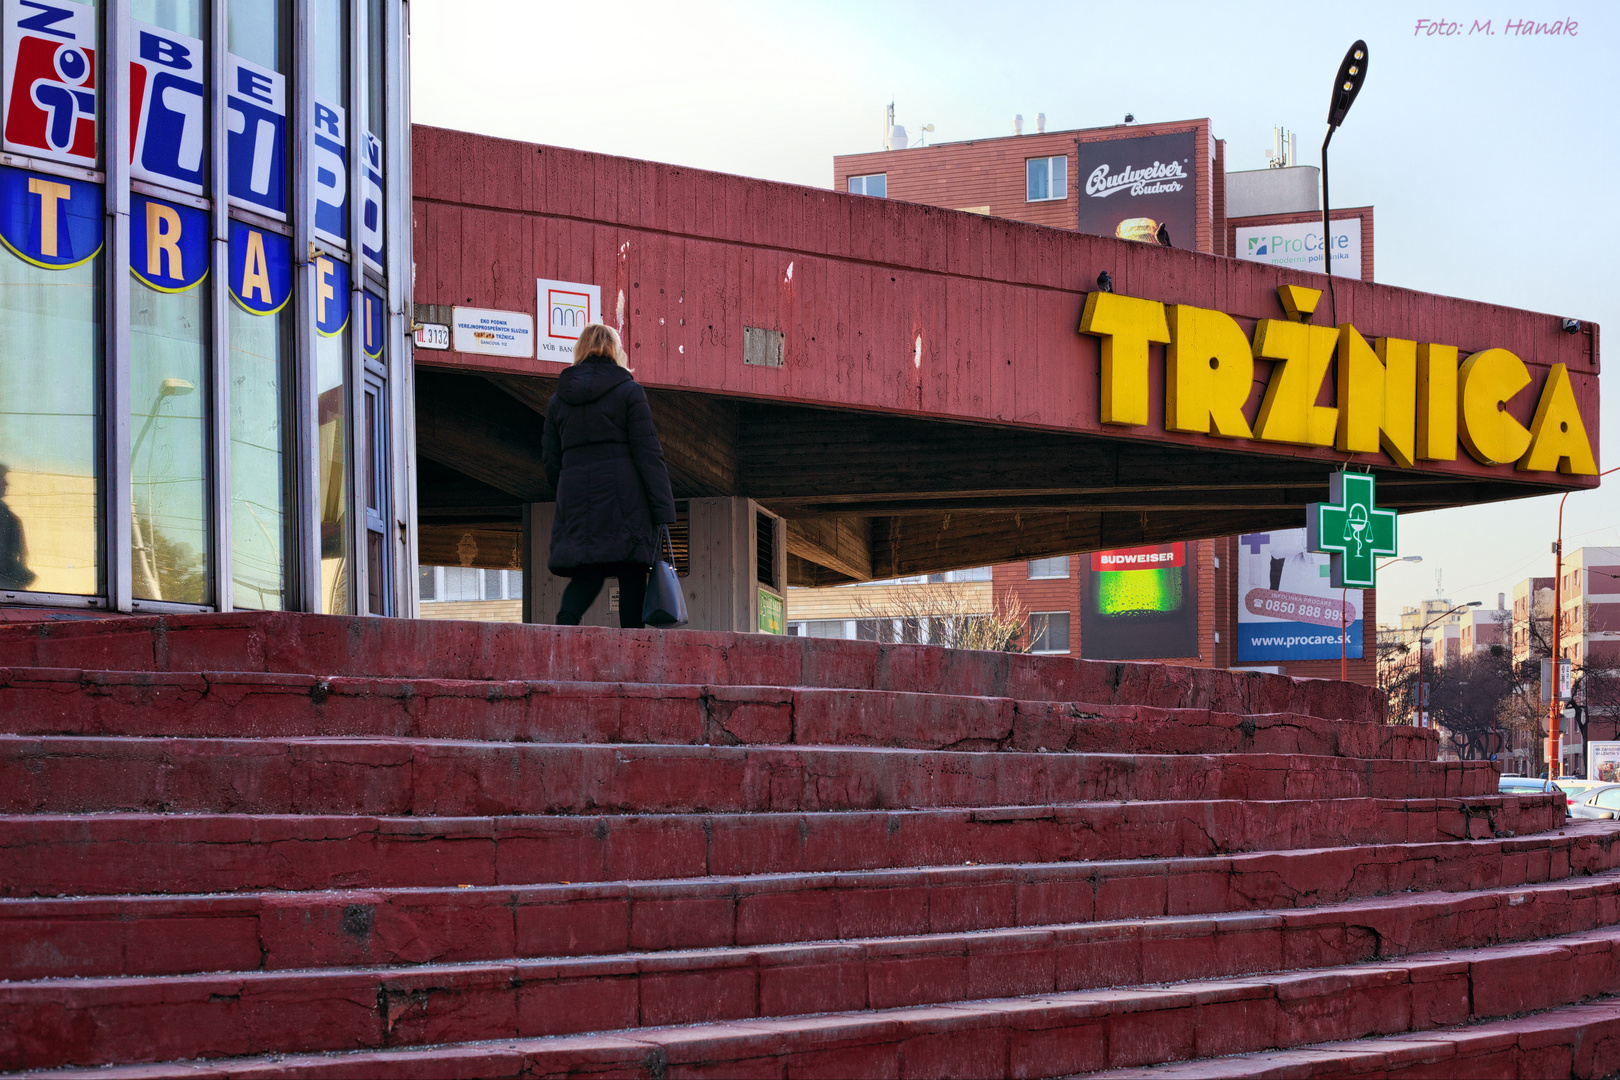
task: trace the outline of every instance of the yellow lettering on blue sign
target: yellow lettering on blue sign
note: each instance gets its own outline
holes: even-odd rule
[[[246,232],[247,239],[245,246],[241,293],[243,300],[249,299],[252,294],[257,293],[262,303],[269,305],[274,304],[267,257],[265,252],[263,236],[259,231],[251,229]]]
[[[58,201],[71,198],[71,188],[68,184],[48,181],[38,177],[29,177],[29,191],[40,196],[41,204],[40,210],[41,238],[40,251],[43,256],[55,258],[58,254]]]
[[[155,201],[147,201],[147,275],[160,278],[165,277],[183,281],[185,276],[180,245],[182,226],[180,215],[172,208]],[[168,268],[167,274],[162,268],[166,257]]]
[[[317,322],[323,324],[327,321],[326,309],[327,301],[336,299],[336,293],[332,281],[334,266],[332,259],[323,256],[316,259],[317,285],[317,299],[318,305]]]

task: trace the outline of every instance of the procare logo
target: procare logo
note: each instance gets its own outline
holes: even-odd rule
[[[1268,254],[1268,246],[1264,237],[1255,236],[1248,239],[1249,254],[1251,257],[1258,256],[1262,256]]]
[[[1126,166],[1121,173],[1111,175],[1108,164],[1098,165],[1087,178],[1085,190],[1089,196],[1103,198],[1126,189],[1134,196],[1177,192],[1184,189],[1179,181],[1188,179],[1181,162],[1173,160],[1166,163],[1155,161],[1145,168],[1136,169]]]

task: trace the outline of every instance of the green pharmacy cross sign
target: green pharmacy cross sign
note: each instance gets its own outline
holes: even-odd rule
[[[1307,515],[1307,546],[1310,551],[1331,554],[1331,587],[1373,588],[1375,584],[1375,569],[1377,558],[1396,555],[1397,549],[1396,511],[1377,508],[1374,497],[1375,483],[1372,474],[1341,471],[1330,475],[1330,502],[1309,504]]]

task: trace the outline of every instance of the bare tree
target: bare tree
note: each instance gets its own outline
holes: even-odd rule
[[[1028,652],[1039,627],[1026,625],[1028,618],[1017,597],[1009,592],[987,602],[983,598],[984,590],[969,583],[953,582],[890,585],[874,596],[862,596],[854,605],[862,621],[874,622],[877,640],[942,645],[955,648],[994,651]]]

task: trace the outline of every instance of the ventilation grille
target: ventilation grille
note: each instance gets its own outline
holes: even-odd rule
[[[779,589],[780,585],[776,579],[776,523],[774,518],[762,512],[756,512],[756,575],[760,585],[773,589]]]
[[[686,501],[676,501],[677,521],[668,527],[674,554],[673,563],[678,575],[683,578],[690,575],[690,528],[689,505]]]

